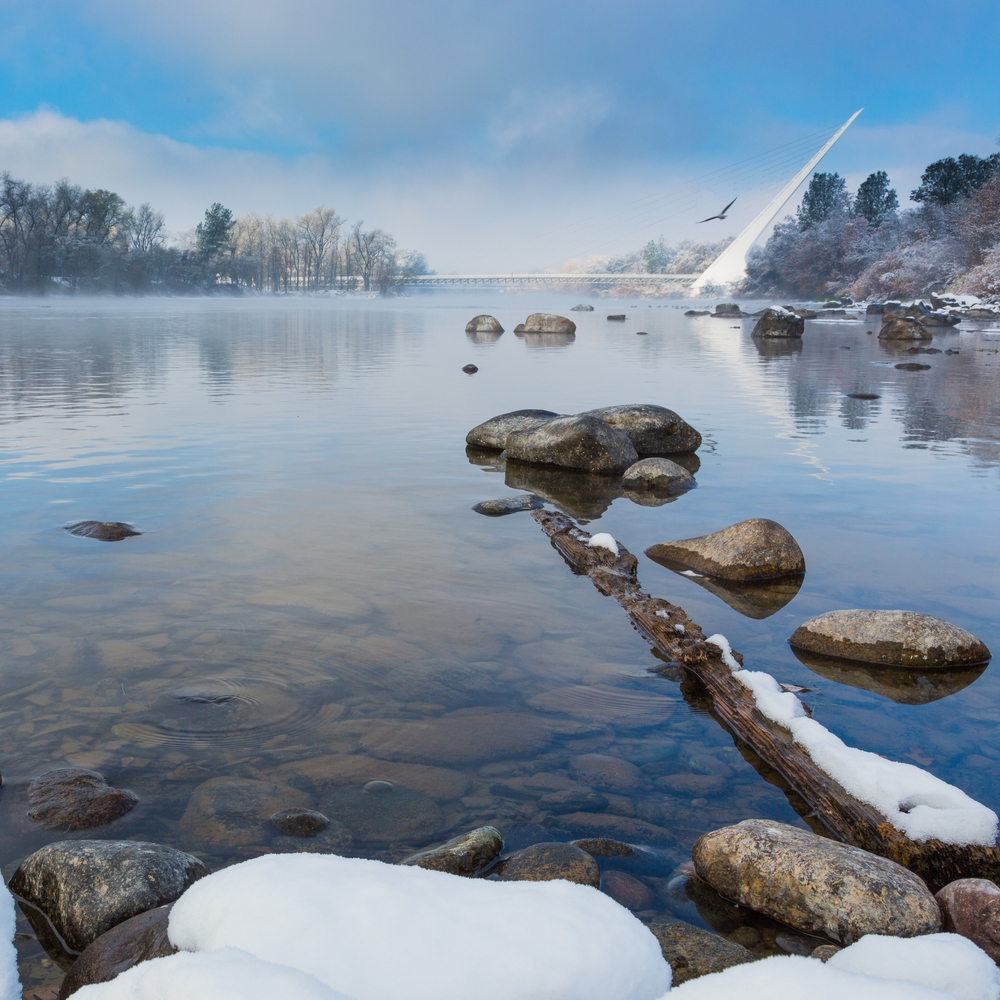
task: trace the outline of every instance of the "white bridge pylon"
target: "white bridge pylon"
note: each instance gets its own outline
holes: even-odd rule
[[[708,268],[697,277],[692,286],[693,293],[700,294],[710,287],[726,288],[746,278],[746,261],[750,249],[800,185],[865,108],[861,108],[852,115],[827,142],[778,193]]]

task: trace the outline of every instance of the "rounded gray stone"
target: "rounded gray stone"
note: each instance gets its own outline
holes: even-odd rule
[[[804,331],[804,319],[789,310],[769,308],[763,311],[752,332],[752,338],[801,338]]]
[[[647,926],[659,942],[663,956],[673,970],[672,985],[675,987],[690,980],[706,975],[722,971],[733,966],[753,961],[755,956],[745,947],[712,933],[685,923],[655,923]]]
[[[27,812],[28,818],[49,830],[83,830],[113,822],[130,812],[140,801],[134,792],[111,787],[99,772],[77,767],[66,767],[51,770],[33,779],[26,790],[30,807]]]
[[[585,412],[578,415],[597,417],[628,436],[639,455],[664,455],[693,453],[701,446],[702,435],[675,412],[658,404],[638,403],[609,406]]]
[[[694,477],[684,468],[671,460],[659,457],[653,457],[639,460],[627,469],[623,475],[622,484],[626,489],[643,490],[660,493],[667,493],[684,490],[695,485]]]
[[[885,318],[879,334],[879,340],[932,340],[932,335],[916,318],[905,316],[893,315]]]
[[[502,450],[505,446],[507,435],[514,431],[533,428],[557,416],[555,412],[539,409],[521,409],[498,415],[474,427],[466,436],[466,444],[479,448]]]
[[[506,445],[507,456],[509,460],[603,473],[621,472],[637,460],[638,456],[628,436],[602,420],[589,415],[554,418],[533,428],[514,432],[508,435]]]
[[[490,866],[499,856],[503,849],[503,838],[499,831],[491,826],[484,826],[455,838],[440,846],[417,853],[405,859],[402,864],[463,876],[472,876]]]
[[[475,317],[468,322],[465,329],[465,333],[493,333],[502,334],[504,329],[500,323],[492,316],[487,314],[482,314]]]
[[[541,313],[536,313],[528,316],[523,325],[523,333],[532,333],[575,334],[576,324],[568,318],[553,314]]]
[[[600,873],[597,863],[591,855],[567,843],[552,842],[535,844],[516,853],[507,860],[499,875],[500,881],[537,881],[562,880],[600,888]]]

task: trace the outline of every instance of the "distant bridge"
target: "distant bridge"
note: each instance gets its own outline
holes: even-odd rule
[[[401,279],[400,284],[419,287],[472,286],[576,285],[602,287],[640,284],[645,285],[661,285],[667,283],[688,285],[697,278],[696,274],[607,273],[557,273],[525,274],[511,273],[506,274],[452,275],[420,275]]]

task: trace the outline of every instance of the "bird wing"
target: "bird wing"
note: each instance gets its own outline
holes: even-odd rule
[[[734,198],[722,211],[720,214],[720,217],[724,217],[725,215],[734,203],[737,198]]]
[[[720,215],[716,215],[700,221],[698,224],[706,223],[706,222],[715,220],[716,219],[720,219],[723,217]]]

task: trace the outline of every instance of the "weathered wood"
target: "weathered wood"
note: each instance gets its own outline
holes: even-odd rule
[[[933,891],[957,878],[976,877],[1000,880],[1000,849],[996,846],[955,846],[935,840],[918,842],[908,839],[871,806],[858,800],[818,766],[787,730],[759,711],[753,694],[722,661],[720,648],[706,642],[702,629],[679,607],[644,593],[637,579],[638,559],[619,544],[618,556],[604,547],[589,547],[590,536],[562,514],[540,509],[531,513],[576,575],[588,575],[601,593],[615,598],[623,607],[636,628],[661,655],[694,675],[710,697],[714,714],[739,742],[747,744],[757,758],[780,775],[794,794],[806,802],[812,811],[809,820],[818,820],[831,836],[902,864],[923,877]],[[733,653],[739,663],[743,662],[739,653]]]

